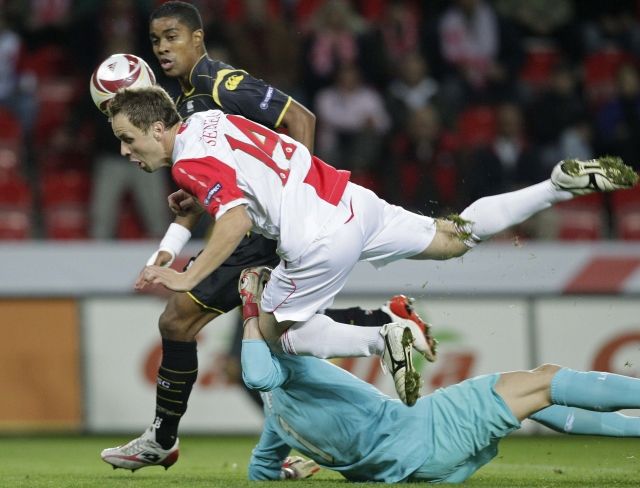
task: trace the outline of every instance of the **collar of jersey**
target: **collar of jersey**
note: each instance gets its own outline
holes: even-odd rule
[[[191,69],[188,80],[191,85],[191,89],[187,91],[182,90],[183,95],[185,96],[189,96],[194,92],[195,88],[191,80],[192,80],[193,73],[196,67],[203,59],[207,57],[207,53],[205,52],[198,60]]]

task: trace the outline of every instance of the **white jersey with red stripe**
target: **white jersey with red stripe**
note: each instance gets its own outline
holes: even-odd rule
[[[267,237],[279,240],[278,252],[282,259],[289,261],[297,259],[321,231],[328,232],[342,224],[333,219],[349,178],[349,172],[337,169],[312,156],[304,145],[285,135],[276,133],[265,127],[240,116],[227,114],[217,110],[193,114],[179,129],[175,139],[172,174],[175,181],[181,188],[195,196],[213,218],[220,218],[228,209],[244,204],[253,222],[253,230]]]

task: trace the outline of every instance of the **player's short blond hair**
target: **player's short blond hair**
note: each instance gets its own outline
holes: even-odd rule
[[[167,127],[172,127],[181,121],[181,118],[172,99],[162,87],[155,85],[154,86],[135,88],[127,88],[119,90],[111,101],[108,107],[108,112],[110,119],[121,113],[126,116],[133,126],[147,133],[153,123],[160,121]]]

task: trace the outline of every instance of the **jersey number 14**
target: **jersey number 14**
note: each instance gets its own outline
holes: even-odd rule
[[[233,150],[239,150],[251,156],[260,161],[275,172],[279,177],[283,185],[286,185],[289,175],[290,170],[279,167],[273,158],[274,152],[278,145],[282,148],[284,156],[289,161],[296,150],[296,145],[285,141],[276,133],[265,127],[242,117],[234,115],[228,115],[227,119],[253,143],[251,144],[241,141],[227,134],[226,137],[230,145]]]

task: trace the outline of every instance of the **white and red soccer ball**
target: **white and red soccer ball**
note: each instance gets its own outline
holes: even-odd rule
[[[154,73],[145,61],[140,57],[130,54],[113,54],[106,59],[96,68],[91,77],[90,84],[90,90],[91,96],[95,104],[102,112],[106,114],[108,102],[113,98],[118,90],[122,88],[141,87],[152,86],[157,82]]]

